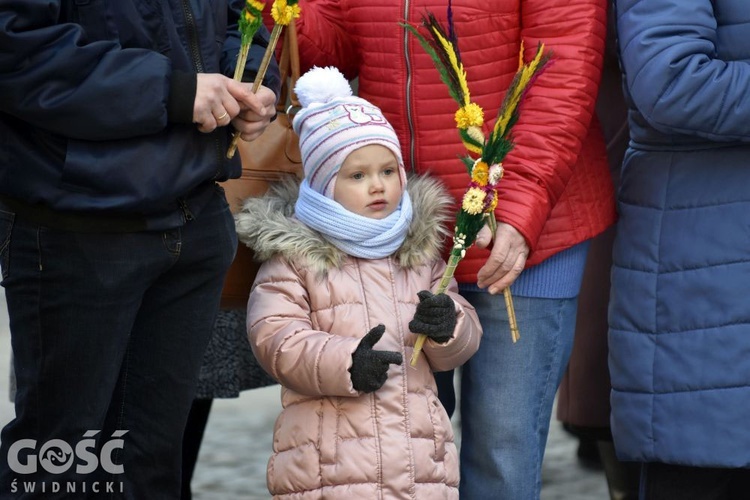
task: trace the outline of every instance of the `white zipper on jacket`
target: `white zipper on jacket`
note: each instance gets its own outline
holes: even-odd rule
[[[406,66],[406,87],[405,91],[406,101],[406,113],[409,130],[408,144],[409,149],[408,153],[411,173],[417,173],[415,161],[415,149],[414,126],[411,106],[412,98],[412,91],[411,84],[412,76],[410,56],[408,48],[408,42],[409,32],[404,28],[403,32],[404,50],[404,54]],[[409,20],[410,0],[405,0],[404,5],[403,18],[408,24]]]

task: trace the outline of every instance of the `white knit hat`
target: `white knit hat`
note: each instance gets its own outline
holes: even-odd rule
[[[293,120],[294,131],[300,136],[300,147],[305,176],[312,189],[328,197],[333,198],[336,175],[347,156],[355,150],[370,144],[380,144],[393,152],[398,162],[402,186],[407,186],[399,140],[394,130],[384,117],[380,109],[363,99],[353,96],[349,83],[337,68],[331,67],[322,68],[314,67],[299,78],[295,86],[295,91],[302,107]]]

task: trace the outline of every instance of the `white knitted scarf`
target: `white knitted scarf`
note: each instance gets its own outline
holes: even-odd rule
[[[396,210],[385,219],[374,219],[358,215],[346,209],[342,205],[312,189],[305,179],[301,184],[298,199],[295,206],[295,217],[309,227],[321,233],[325,239],[342,251],[352,256],[367,259],[378,259],[393,255],[403,244],[412,220],[412,204],[408,192],[404,191],[401,202]]]

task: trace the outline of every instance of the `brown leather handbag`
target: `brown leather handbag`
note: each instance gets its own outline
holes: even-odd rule
[[[285,33],[279,64],[282,86],[278,102],[276,119],[269,125],[261,136],[251,142],[239,141],[238,148],[242,163],[242,173],[240,177],[221,183],[233,213],[239,212],[245,198],[263,195],[267,190],[270,182],[279,181],[289,176],[304,177],[297,135],[293,131],[291,123],[293,116],[287,115],[287,109],[299,109],[299,103],[293,90],[300,73],[296,31],[294,23],[290,23]],[[260,265],[254,260],[252,251],[240,242],[234,260],[225,279],[221,300],[221,309],[245,309],[252,284]]]

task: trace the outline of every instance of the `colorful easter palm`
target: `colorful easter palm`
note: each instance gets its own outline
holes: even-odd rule
[[[271,33],[270,40],[265,52],[253,83],[252,92],[256,93],[260,86],[266,73],[283,28],[288,25],[300,16],[300,8],[297,0],[274,0],[271,13],[275,23]],[[240,80],[245,68],[248,53],[253,37],[262,23],[261,13],[265,5],[261,0],[247,0],[240,17],[239,28],[241,35],[241,47],[238,62],[234,76],[234,80]],[[235,131],[226,155],[228,159],[234,156],[241,135],[239,131]]]
[[[533,60],[527,64],[519,63],[519,68],[508,89],[499,110],[496,123],[488,137],[483,133],[484,113],[481,107],[471,101],[466,72],[462,63],[452,20],[452,11],[449,1],[448,10],[448,33],[440,24],[432,13],[426,12],[419,26],[403,24],[406,29],[417,38],[424,49],[430,56],[450,94],[459,106],[455,119],[461,139],[470,155],[462,158],[470,177],[470,182],[457,215],[452,247],[447,267],[435,293],[443,293],[447,288],[459,262],[465,255],[468,248],[474,243],[479,232],[484,225],[488,224],[494,236],[496,223],[493,211],[498,203],[498,186],[504,172],[502,162],[506,155],[513,147],[513,140],[510,133],[519,116],[519,106],[528,88],[549,61],[550,55],[544,53],[544,46],[540,44]],[[510,289],[503,290],[513,342],[520,339]],[[410,364],[415,366],[426,337],[420,333],[416,341]],[[420,29],[427,31],[427,37],[421,33]],[[471,154],[478,155],[476,159]]]
[[[241,45],[237,63],[233,78],[238,81],[240,81],[244,72],[250,47],[254,36],[262,24],[261,14],[265,6],[263,2],[259,0],[246,0],[246,4],[241,13],[239,18],[238,27],[241,37]]]

